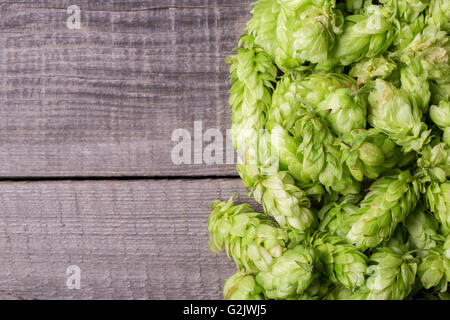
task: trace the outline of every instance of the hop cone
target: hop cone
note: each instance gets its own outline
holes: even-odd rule
[[[280,226],[286,228],[301,232],[315,226],[316,222],[316,218],[315,214],[310,208],[311,204],[309,199],[303,191],[295,185],[294,179],[287,172],[281,171],[276,174],[262,177],[260,182],[254,191],[254,195],[256,200],[263,204],[264,209],[267,214],[275,218]]]
[[[253,35],[257,44],[261,47],[273,58],[275,57],[278,46],[276,33],[278,17],[281,7],[278,1],[268,0],[258,0],[253,3],[253,7],[251,11],[252,16],[247,25],[246,30],[249,34]]]
[[[228,62],[231,63],[230,70],[231,76],[230,103],[232,110],[232,124],[230,132],[235,148],[244,159],[246,163],[258,164],[258,149],[260,132],[264,129],[265,121],[265,114],[271,102],[271,94],[277,71],[276,67],[272,64],[271,57],[260,48],[254,45],[254,39],[250,36],[246,35],[241,38],[240,44],[244,48],[237,48],[237,54],[228,58]]]
[[[364,286],[362,287],[366,290],[357,290],[353,292],[343,286],[337,286],[331,289],[324,297],[323,300],[366,300],[368,295],[368,291]]]
[[[213,209],[208,221],[208,228],[211,235],[209,246],[212,251],[219,252],[226,249],[228,256],[232,256],[239,269],[244,269],[249,272],[257,272],[260,270],[267,270],[272,263],[273,259],[280,256],[285,248],[288,239],[285,231],[277,227],[275,223],[262,214],[254,212],[248,204],[243,204],[234,206],[232,198],[227,202],[214,202]]]
[[[434,80],[429,80],[431,95],[431,102],[435,105],[439,105],[441,101],[450,101],[450,79],[438,79]]]
[[[395,33],[395,29],[382,14],[381,9],[377,6],[368,6],[364,15],[350,15],[345,17],[344,30],[343,34],[339,36],[332,55],[334,57],[325,65],[330,68],[338,63],[345,66],[358,61],[364,58],[370,58],[382,54],[391,44]]]
[[[296,296],[303,294],[315,278],[314,272],[314,264],[316,261],[316,254],[314,249],[304,247],[299,245],[294,248],[286,250],[283,255],[275,260],[268,271],[259,272],[256,277],[256,281],[263,289],[267,298],[272,299],[281,299],[296,298]]]
[[[301,300],[320,300],[324,298],[329,292],[333,286],[333,282],[331,282],[328,278],[324,276],[319,274],[318,276],[314,278],[314,279],[310,285],[303,293],[303,294],[296,296],[296,299]]]
[[[347,95],[350,91],[356,91],[357,88],[355,80],[343,74],[313,74],[304,79],[297,80],[292,76],[284,76],[278,83],[273,95],[272,105],[269,110],[268,117],[268,126],[271,123],[277,123],[293,134],[294,128],[296,122],[306,114],[311,111],[311,107],[319,111],[326,116],[325,119],[330,126],[340,132],[349,130],[348,128],[357,128],[365,126],[365,115],[366,111],[364,101],[357,96],[352,98]],[[339,105],[342,101],[343,105]],[[334,120],[338,120],[337,124]]]
[[[252,17],[247,26],[246,31],[255,36],[256,42],[272,55],[278,66],[284,71],[301,66],[302,62],[322,63],[326,61],[330,50],[334,47],[336,33],[342,32],[343,17],[340,11],[334,9],[335,1],[325,0],[320,1],[284,0],[274,1],[260,0],[253,5]]]
[[[369,94],[369,99],[370,107],[368,120],[371,125],[384,133],[389,137],[397,144],[402,146],[404,152],[408,152],[412,150],[419,151],[425,143],[427,143],[430,132],[427,128],[426,124],[421,121],[422,114],[419,108],[411,105],[407,94],[402,90],[397,89],[391,84],[378,78],[375,82],[375,90]]]
[[[319,226],[319,230],[326,231],[332,235],[336,235],[340,237],[345,239],[345,235],[348,233],[349,227],[347,222],[350,216],[354,214],[358,211],[358,207],[352,203],[347,202],[345,199],[343,201],[337,202],[333,202],[325,206],[319,211],[318,216],[321,221]]]
[[[430,224],[425,222],[424,227],[425,231],[427,234],[426,243],[421,242],[416,240],[415,245],[418,241],[423,248],[419,252],[422,258],[421,262],[418,269],[418,276],[424,288],[427,289],[434,288],[434,290],[441,292],[446,292],[448,287],[448,282],[450,282],[450,235],[447,235],[446,239],[437,233],[437,223]],[[414,242],[414,236],[411,232],[411,237]],[[430,215],[427,219],[431,220]]]
[[[426,76],[421,69],[417,70],[409,66],[400,69],[401,88],[406,92],[409,98],[410,102],[413,107],[418,109],[422,111],[423,113],[427,113],[429,108],[429,104],[431,97],[430,86]]]
[[[364,284],[365,280],[365,274],[367,267],[367,257],[352,245],[347,243],[340,237],[327,234],[323,236],[319,236],[314,240],[313,245],[321,262],[324,264],[324,272],[334,284],[342,285],[346,288],[352,291]]]
[[[262,288],[257,284],[254,276],[243,271],[239,271],[233,275],[225,281],[223,292],[225,300],[263,300]]]
[[[346,236],[347,240],[356,245],[357,249],[364,250],[377,246],[384,240],[389,239],[396,227],[398,223],[404,221],[408,215],[415,207],[418,200],[418,184],[413,178],[409,171],[403,171],[396,174],[380,178],[372,184],[369,192],[361,203],[358,211],[349,219],[350,229]]]
[[[450,259],[444,255],[443,248],[437,247],[430,250],[420,264],[418,268],[418,275],[423,286],[426,289],[434,288],[438,291],[443,292],[447,292],[448,283],[450,280]]]
[[[270,128],[270,145],[273,156],[278,157],[279,163],[279,169],[283,170],[287,170],[297,181],[301,181],[308,182],[305,178],[302,172],[302,155],[297,152],[299,143],[298,139],[294,138],[288,131],[278,124],[273,124]]]
[[[384,172],[394,167],[399,162],[403,155],[401,149],[390,139],[387,136],[375,129],[361,130],[354,130],[348,134],[342,136],[341,150],[347,166],[355,179],[359,181],[363,181],[364,177],[371,179],[376,179]]]
[[[349,75],[355,78],[357,78],[358,84],[364,84],[376,78],[386,79],[397,67],[396,63],[389,59],[382,56],[377,56],[375,57],[361,60],[353,65],[349,72]]]
[[[442,243],[442,236],[438,234],[439,225],[438,221],[431,215],[426,213],[424,207],[420,207],[410,214],[406,220],[405,225],[407,229],[409,234],[409,238],[414,247],[414,248],[418,250],[419,256],[423,257],[427,254],[427,250],[434,248],[439,245],[440,240]]]
[[[447,180],[447,177],[450,176],[450,149],[443,142],[432,147],[428,145],[422,150],[422,157],[418,159],[417,163],[419,167],[415,174],[419,178],[422,183],[422,191],[425,195],[426,200],[430,211],[434,213],[439,222],[441,223],[444,234],[450,233],[450,184]]]
[[[362,129],[366,127],[366,105],[365,100],[358,95],[352,96],[352,89],[346,88],[340,88],[331,93],[322,101],[317,106],[317,110],[322,117],[326,120],[333,132],[340,136],[350,132],[354,129]]]
[[[430,0],[429,15],[431,17],[430,21],[436,25],[440,25],[441,29],[447,31],[445,32],[450,33],[450,2],[447,0]]]
[[[442,30],[440,26],[429,22],[414,39],[403,49],[395,53],[393,57],[398,57],[399,60],[406,65],[413,68],[425,76],[429,80],[437,80],[446,79],[450,76],[449,53],[450,48],[447,43],[449,39],[446,31]]]
[[[417,271],[417,264],[412,255],[396,253],[392,249],[384,247],[385,248],[378,248],[376,252],[370,258],[370,265],[367,273],[370,275],[366,281],[366,287],[359,290],[358,295],[365,294],[367,300],[401,300],[407,297],[411,292],[413,288]]]
[[[450,146],[450,102],[448,101],[441,100],[438,106],[434,105],[430,106],[430,118],[440,129],[444,131],[444,136],[443,140]]]
[[[424,10],[428,7],[429,1],[427,0],[383,0],[379,1],[383,4],[383,10],[393,15],[398,19],[403,22],[410,23],[418,19]]]
[[[341,160],[342,156],[338,140],[333,136],[323,120],[315,114],[309,114],[298,120],[295,126],[295,132],[297,137],[301,137],[302,141],[299,146],[299,150],[303,155],[303,161],[302,172],[308,175],[313,182],[320,182],[327,188],[343,194],[359,193],[359,183],[353,178],[345,164]]]

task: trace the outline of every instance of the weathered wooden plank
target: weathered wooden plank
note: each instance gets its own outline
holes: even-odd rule
[[[204,179],[200,180],[176,180],[92,181],[78,182],[70,181],[25,183],[21,182],[0,183],[0,297],[15,299],[205,299],[220,298],[224,279],[234,272],[235,267],[224,255],[210,252],[208,248],[209,235],[207,230],[208,204],[215,199],[226,199],[234,193],[243,191],[240,179],[215,180]],[[81,267],[81,289],[68,290],[66,270],[71,264]],[[246,197],[241,195],[239,200],[248,201]]]
[[[69,30],[66,26],[67,8],[73,1],[37,0],[33,1],[11,1],[0,3],[0,177],[83,176],[169,176],[190,175],[194,176],[237,175],[233,165],[174,165],[170,159],[170,151],[178,143],[171,141],[172,131],[183,127],[193,133],[194,121],[203,121],[203,130],[217,127],[224,135],[229,122],[227,65],[223,61],[236,44],[248,17],[250,0],[195,0],[75,1],[81,10],[81,30]]]

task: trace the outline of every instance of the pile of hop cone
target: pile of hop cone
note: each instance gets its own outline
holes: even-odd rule
[[[231,77],[230,102],[232,113],[231,138],[241,159],[237,169],[249,194],[261,204],[265,213],[258,213],[248,204],[234,204],[233,199],[213,202],[209,219],[210,249],[216,252],[226,251],[239,270],[224,283],[224,299],[450,299],[450,182],[450,70],[449,59],[450,1],[444,0],[258,0],[253,6],[251,18],[234,54],[228,58]]]

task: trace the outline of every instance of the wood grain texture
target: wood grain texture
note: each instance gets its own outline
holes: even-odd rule
[[[155,176],[236,176],[234,165],[174,165],[170,160],[170,151],[176,143],[171,141],[171,133],[178,128],[187,128],[192,134],[194,121],[203,121],[203,129],[216,128],[224,132],[229,125],[230,117],[228,102],[228,73],[224,60],[236,44],[248,18],[250,0],[124,0],[108,1],[19,0],[15,1],[0,1],[0,177]],[[66,29],[67,7],[76,3],[82,10],[80,31]]]
[[[225,255],[212,253],[208,248],[209,234],[207,228],[208,206],[211,200],[218,199],[227,200],[233,193],[244,191],[239,179],[204,180],[110,181],[94,181],[76,182],[70,181],[25,183],[21,182],[0,183],[0,298],[25,299],[221,299],[224,279],[235,271],[235,265],[228,261]],[[66,267],[77,264],[81,269],[81,290],[69,290],[66,286]],[[250,201],[241,195],[239,200]]]

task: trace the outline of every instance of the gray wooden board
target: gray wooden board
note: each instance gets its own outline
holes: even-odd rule
[[[0,1],[0,177],[157,176],[236,176],[234,165],[173,165],[169,155],[176,142],[171,141],[172,132],[180,127],[193,132],[193,121],[203,121],[203,130],[217,127],[224,135],[230,121],[227,66],[223,61],[236,44],[249,16],[250,0],[124,0],[108,1],[19,0],[15,1]],[[67,7],[76,3],[81,9],[81,30],[70,30],[66,27]]]
[[[180,180],[152,180],[96,181],[18,182],[0,183],[0,298],[23,299],[213,299],[222,297],[223,280],[235,271],[234,263],[228,261],[225,254],[214,254],[208,248],[209,233],[207,229],[208,205],[214,199],[228,199],[234,192],[242,192],[237,200],[252,202],[243,194],[244,190],[239,179],[224,179]],[[71,264],[81,267],[81,289],[69,290],[66,285],[67,278],[66,270]]]

